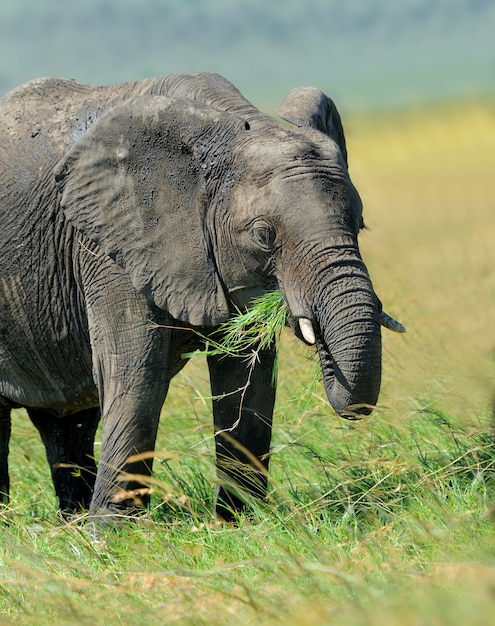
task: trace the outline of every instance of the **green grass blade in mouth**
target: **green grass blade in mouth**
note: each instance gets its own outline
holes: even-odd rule
[[[277,340],[286,322],[288,309],[284,299],[279,291],[270,291],[253,301],[252,305],[245,311],[241,311],[221,325],[215,333],[207,338],[208,347],[205,354],[218,355],[224,354],[231,356],[245,357],[255,352],[266,349],[271,346],[273,342]],[[182,355],[186,358],[194,356],[195,352]]]

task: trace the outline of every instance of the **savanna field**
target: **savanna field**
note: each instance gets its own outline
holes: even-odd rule
[[[208,379],[203,357],[196,357],[174,381],[160,424],[151,512],[143,520],[116,530],[105,530],[96,541],[80,519],[69,523],[57,519],[55,499],[41,441],[23,412],[15,412],[11,448],[11,504],[1,511],[0,624],[268,624],[382,626],[492,625],[495,613],[495,443],[492,411],[495,387],[495,102],[475,102],[345,119],[351,175],[363,198],[367,229],[361,233],[361,250],[385,309],[409,329],[404,336],[384,331],[384,370],[380,405],[372,416],[351,424],[335,416],[327,404],[313,351],[284,332],[281,339],[278,398],[275,417],[269,506],[254,505],[255,515],[233,527],[216,523],[212,515],[215,478]]]

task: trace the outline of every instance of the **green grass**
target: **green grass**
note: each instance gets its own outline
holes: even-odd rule
[[[319,380],[314,350],[301,344],[285,329],[281,334],[278,392],[271,463],[269,504],[253,503],[254,515],[242,518],[237,526],[218,524],[213,517],[215,476],[210,400],[204,357],[195,357],[173,382],[160,424],[151,511],[142,520],[94,537],[83,519],[66,523],[57,518],[54,494],[39,437],[21,410],[14,413],[11,453],[12,502],[0,512],[0,624],[42,625],[47,624],[274,624],[366,626],[491,625],[495,607],[495,446],[492,398],[495,391],[494,346],[495,195],[492,188],[495,142],[491,105],[485,104],[376,119],[350,120],[348,138],[352,175],[365,201],[365,218],[372,231],[363,232],[360,245],[385,309],[407,325],[407,335],[384,334],[384,376],[379,408],[372,416],[352,424],[336,417],[329,407]]]
[[[167,450],[181,454],[175,459],[156,464],[156,483],[151,512],[145,519],[114,531],[107,529],[96,542],[86,525],[58,521],[51,496],[39,488],[43,472],[40,446],[32,440],[34,462],[16,472],[16,496],[3,517],[0,598],[1,612],[22,624],[41,624],[60,621],[77,624],[227,623],[235,617],[241,623],[293,623],[324,624],[333,616],[339,624],[363,624],[394,623],[400,610],[401,623],[415,623],[416,615],[424,613],[431,624],[456,624],[464,612],[476,609],[467,624],[489,624],[495,580],[491,507],[495,499],[495,441],[487,423],[454,424],[440,410],[420,406],[400,427],[380,415],[376,419],[351,425],[311,411],[304,415],[304,428],[285,415],[277,426],[272,459],[270,505],[254,504],[255,517],[242,519],[237,527],[217,524],[212,516],[214,471],[207,411],[197,417],[196,429],[179,417],[178,429],[167,435]],[[26,438],[21,415],[17,416],[14,439]]]
[[[286,323],[288,313],[288,309],[282,294],[278,291],[269,291],[251,302],[248,310],[243,311],[238,310],[237,314],[221,325],[216,335],[209,338],[206,354],[224,354],[245,359],[247,355],[269,348],[273,342],[278,340]],[[190,357],[205,354],[204,350],[192,353],[185,353],[183,357]]]

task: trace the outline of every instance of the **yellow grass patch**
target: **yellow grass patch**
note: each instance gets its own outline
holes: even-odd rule
[[[362,196],[365,207],[365,221],[372,231],[361,234],[361,247],[376,287],[387,311],[406,325],[408,334],[399,336],[384,332],[384,380],[382,404],[397,406],[404,398],[419,397],[438,398],[460,412],[481,410],[495,393],[493,359],[495,344],[495,105],[486,102],[462,106],[440,106],[427,110],[350,121],[348,136],[351,174]]]

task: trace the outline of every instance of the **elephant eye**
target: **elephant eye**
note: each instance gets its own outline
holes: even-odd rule
[[[254,242],[267,251],[271,250],[274,244],[275,240],[275,232],[273,227],[268,221],[264,220],[258,220],[251,225],[250,232],[252,238]]]

